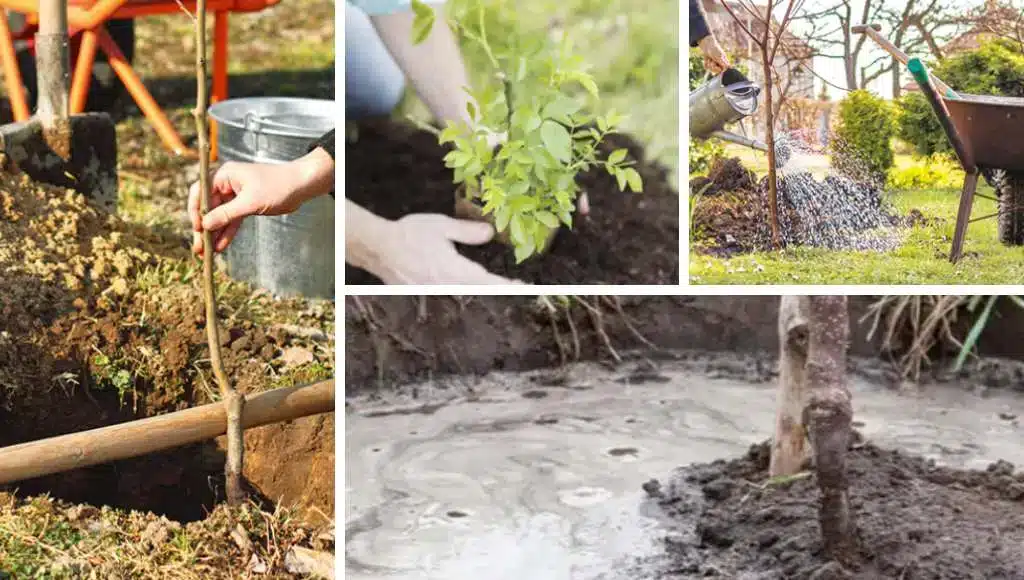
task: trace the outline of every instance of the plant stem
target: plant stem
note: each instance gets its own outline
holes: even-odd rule
[[[241,420],[245,398],[230,384],[223,367],[217,315],[214,275],[213,233],[204,229],[203,234],[203,285],[205,304],[207,338],[210,352],[211,365],[226,409],[228,446],[225,470],[228,505],[237,505],[244,501],[241,479],[243,468],[244,443]],[[196,58],[197,104],[194,113],[198,138],[201,211],[204,215],[210,211],[211,201],[210,151],[207,113],[209,96],[206,51],[206,0],[198,0],[195,21],[197,43]]]
[[[492,66],[496,69],[500,70],[500,66],[487,40],[487,35],[484,14],[484,7],[481,1],[477,3],[478,13],[478,22],[480,30],[479,42],[491,62]]]

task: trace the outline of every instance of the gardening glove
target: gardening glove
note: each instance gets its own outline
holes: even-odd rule
[[[204,216],[200,216],[200,194],[198,181],[191,186],[188,201],[188,212],[193,229],[193,251],[201,255],[203,250],[202,233],[205,229],[213,233],[214,252],[221,252],[232,242],[244,218],[253,215],[281,215],[293,212],[309,199],[330,193],[334,184],[335,164],[329,153],[320,148],[297,160],[280,165],[228,162],[217,169],[211,180],[211,210]]]
[[[718,42],[714,35],[710,35],[703,38],[698,45],[702,53],[706,70],[710,71],[713,75],[718,75],[731,67],[729,59],[725,52]]]
[[[346,262],[372,273],[386,284],[446,284],[457,285],[480,284],[522,284],[491,273],[482,266],[458,253],[454,244],[481,245],[490,241],[495,232],[488,223],[455,219],[439,214],[412,214],[395,221],[386,220],[346,199]]]

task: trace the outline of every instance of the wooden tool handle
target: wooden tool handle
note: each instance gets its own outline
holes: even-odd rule
[[[39,28],[36,38],[36,61],[38,84],[38,92],[37,115],[46,128],[55,125],[56,120],[69,118],[69,101],[70,73],[68,41],[68,0],[39,0]]]
[[[865,34],[883,49],[904,65],[907,65],[910,59],[908,55],[880,34],[881,26],[877,24],[868,24],[864,25],[857,25],[850,28],[853,33]],[[931,75],[931,80],[940,93],[947,97],[957,98],[959,96],[950,87],[935,75]]]
[[[0,449],[0,484],[9,483],[152,453],[215,438],[226,433],[226,412],[223,404],[218,402],[180,411],[92,430],[35,441]],[[315,384],[267,391],[247,398],[243,420],[243,429],[334,411],[335,401],[334,379]]]

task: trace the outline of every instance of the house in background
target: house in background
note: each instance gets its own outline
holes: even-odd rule
[[[778,75],[773,93],[779,120],[778,128],[785,131],[805,129],[802,114],[794,115],[792,109],[803,101],[818,102],[814,95],[815,84],[812,72],[813,60],[813,50],[806,42],[787,31],[775,58],[774,67]],[[748,79],[764,87],[764,76],[760,51],[743,29],[751,30],[756,36],[764,33],[763,20],[754,18],[735,0],[701,0],[709,25],[719,42],[735,61],[734,65],[746,70]],[[764,98],[762,95],[762,104],[753,120],[747,120],[743,124],[748,136],[763,139],[765,123]],[[728,2],[732,12],[743,22],[737,22],[725,7],[722,2]],[[756,3],[757,8],[765,9],[764,5]],[[781,111],[777,105],[783,101]]]

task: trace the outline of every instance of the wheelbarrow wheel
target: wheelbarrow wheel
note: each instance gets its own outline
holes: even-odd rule
[[[127,92],[108,62],[106,54],[101,50],[97,50],[89,91],[86,101],[86,111],[111,111],[119,101]],[[29,106],[34,109],[37,101],[37,87],[36,66],[34,53],[25,41],[16,41],[16,55],[26,91]],[[135,40],[134,20],[110,20],[105,25],[115,43],[121,49],[129,63],[133,63]],[[24,15],[8,12],[8,19],[12,30],[17,31],[25,26]],[[70,65],[74,66],[77,51],[72,50]]]
[[[1018,246],[1024,245],[1024,174],[1008,174],[1003,175],[997,187],[999,211],[998,224],[998,233],[1000,241],[1005,245]]]

